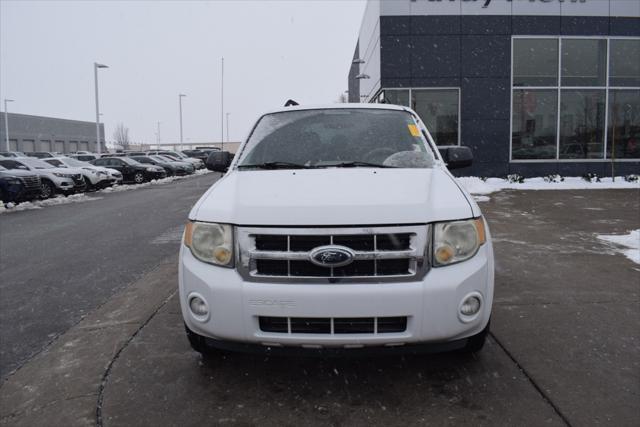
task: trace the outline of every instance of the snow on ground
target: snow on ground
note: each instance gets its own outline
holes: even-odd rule
[[[58,196],[53,198],[20,203],[19,204],[11,203],[6,204],[6,206],[0,203],[0,213],[4,213],[29,210],[40,209],[50,206],[54,206],[73,203],[82,203],[102,199],[102,197],[89,197],[84,193],[82,194],[76,194],[65,197],[66,196]]]
[[[476,195],[484,195],[505,189],[532,190],[568,190],[591,189],[640,189],[640,182],[626,182],[623,177],[616,177],[615,182],[612,182],[611,178],[601,178],[601,182],[589,182],[580,177],[565,177],[563,182],[546,182],[544,178],[540,177],[534,178],[527,178],[524,183],[510,183],[506,180],[501,178],[489,178],[484,181],[477,177],[462,177],[456,178],[459,183],[466,188],[469,193]]]
[[[5,213],[29,210],[40,209],[46,207],[74,203],[79,203],[93,201],[102,199],[102,197],[91,197],[85,193],[71,195],[66,197],[61,195],[50,199],[19,203],[9,203],[5,205],[0,202],[0,214]],[[195,174],[179,177],[169,177],[158,180],[153,180],[149,182],[141,184],[132,184],[118,185],[100,190],[90,194],[108,193],[133,190],[146,187],[153,185],[160,185],[187,178],[197,175],[203,175],[213,172],[206,169],[196,170]]]
[[[626,249],[617,249],[635,263],[640,264],[640,229],[636,229],[625,235],[597,235],[598,239],[606,241],[625,248]]]

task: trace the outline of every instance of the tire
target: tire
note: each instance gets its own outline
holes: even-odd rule
[[[85,188],[85,192],[87,192],[92,191],[96,189],[92,183],[91,183],[90,179],[85,176],[84,179],[86,187]]]
[[[207,345],[204,337],[190,330],[185,322],[185,329],[187,337],[191,346],[193,350],[204,355],[210,354],[211,350]]]
[[[133,179],[136,184],[140,184],[144,182],[145,180],[144,173],[142,172],[136,172],[134,175]]]
[[[490,320],[482,331],[475,335],[468,338],[465,346],[459,352],[469,354],[479,352],[483,347],[490,329]]]
[[[43,199],[47,199],[55,196],[56,190],[54,184],[47,180],[42,180],[41,185],[41,191],[40,198]]]

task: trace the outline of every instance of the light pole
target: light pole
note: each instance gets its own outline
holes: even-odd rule
[[[228,143],[229,141],[229,119],[230,113],[226,113],[226,139]]]
[[[221,60],[221,151],[224,151],[224,95],[224,57],[222,57]]]
[[[183,141],[183,128],[182,107],[182,98],[188,96],[185,94],[179,94],[179,115],[180,135],[180,144],[182,149]]]
[[[161,122],[159,120],[157,123],[157,140],[158,150],[161,150],[160,146],[161,142],[160,126]]]
[[[6,149],[7,151],[11,151],[10,148],[9,139],[8,118],[8,109],[7,104],[10,102],[14,102],[14,100],[10,99],[4,99],[4,109],[5,129]]]
[[[99,156],[101,153],[100,132],[99,121],[100,112],[99,114],[99,104],[98,81],[98,68],[108,68],[108,66],[100,63],[94,62],[94,74],[95,92],[96,114],[96,130],[97,152]]]

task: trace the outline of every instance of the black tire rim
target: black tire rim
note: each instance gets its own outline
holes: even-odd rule
[[[140,182],[141,184],[144,180],[144,175],[141,173],[136,173],[134,176],[134,181],[139,184]]]
[[[41,187],[41,197],[46,198],[52,197],[51,196],[53,191],[49,183],[43,183]]]

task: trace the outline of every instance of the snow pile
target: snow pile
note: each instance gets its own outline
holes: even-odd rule
[[[214,172],[206,169],[199,169],[193,175],[178,176],[168,177],[147,182],[140,184],[127,184],[117,185],[100,190],[99,192],[107,193],[118,192],[133,190],[148,187],[154,185],[161,185],[180,180],[190,178],[194,176],[198,176],[208,174]]]
[[[54,198],[21,203],[17,204],[13,203],[8,203],[5,205],[0,204],[0,214],[5,213],[38,209],[42,209],[44,207],[61,205],[75,203],[80,203],[98,200],[102,197],[89,197],[85,194],[75,194],[66,197],[64,196],[58,196]]]
[[[640,264],[640,229],[636,229],[625,235],[598,235],[597,238],[629,249],[619,249],[622,253],[635,263]]]
[[[483,180],[477,177],[461,177],[456,179],[470,194],[479,194],[484,195],[505,189],[530,190],[570,190],[593,189],[640,189],[640,182],[629,182],[625,181],[624,177],[617,177],[614,183],[611,178],[601,178],[601,182],[589,182],[580,177],[565,177],[563,182],[549,182],[542,177],[530,178],[525,179],[525,183],[519,183],[515,182],[511,183],[504,179],[498,178],[490,178]]]

